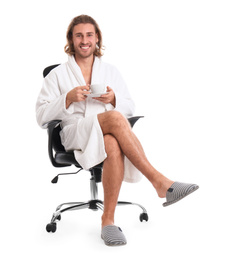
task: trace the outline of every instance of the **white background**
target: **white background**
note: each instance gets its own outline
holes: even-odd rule
[[[2,259],[80,259],[81,255],[98,259],[119,259],[129,257],[136,260],[145,257],[149,259],[210,259],[214,258],[233,259],[233,184],[234,128],[233,119],[234,19],[234,10],[233,1],[199,0],[193,1],[121,0],[115,1],[101,0],[31,1],[8,1],[1,4],[0,13],[1,39],[0,43],[1,85],[1,166],[0,197],[1,201],[0,228]],[[63,215],[56,233],[50,234],[45,231],[45,226],[50,220],[53,211],[58,204],[67,201],[89,199],[89,173],[83,172],[76,176],[62,177],[57,185],[51,185],[50,180],[57,174],[75,169],[56,169],[50,164],[47,153],[47,133],[38,127],[35,118],[35,101],[42,85],[42,70],[48,65],[65,62],[67,58],[63,51],[67,27],[72,18],[83,13],[93,16],[100,26],[106,48],[103,60],[116,65],[121,72],[137,105],[137,114],[146,116],[135,126],[135,132],[139,137],[152,164],[171,179],[186,182],[193,182],[200,185],[200,189],[189,197],[178,203],[167,208],[162,207],[163,199],[158,199],[150,183],[145,178],[138,184],[123,184],[120,199],[133,201],[143,204],[149,212],[149,222],[141,223],[138,219],[139,209],[132,207],[118,208],[116,214],[116,224],[122,228],[128,240],[128,246],[117,248],[106,247],[100,237],[101,212],[94,212],[87,210],[72,212]],[[100,199],[103,190],[100,185]]]

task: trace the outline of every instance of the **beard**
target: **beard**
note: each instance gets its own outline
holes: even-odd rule
[[[96,46],[90,45],[87,46],[88,45],[82,45],[80,46],[74,47],[75,53],[78,57],[83,58],[89,58],[91,55],[92,57],[96,49]],[[86,49],[82,49],[82,47],[86,47],[86,46],[88,47],[87,51]]]

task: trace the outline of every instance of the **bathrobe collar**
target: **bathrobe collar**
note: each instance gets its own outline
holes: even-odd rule
[[[85,86],[86,84],[86,83],[83,76],[82,72],[79,66],[75,60],[74,56],[68,55],[68,65],[72,72],[78,82],[80,86]],[[91,84],[96,84],[100,83],[99,80],[99,74],[101,66],[101,59],[95,56],[92,70]]]

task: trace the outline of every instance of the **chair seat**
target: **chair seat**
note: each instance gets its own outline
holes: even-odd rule
[[[82,166],[77,162],[75,158],[74,153],[73,151],[64,152],[62,151],[58,151],[60,152],[56,152],[55,157],[55,162],[62,165],[68,165],[66,166],[75,165],[77,167],[82,168]],[[103,163],[101,163],[93,167],[94,168],[101,169],[103,165]]]
[[[55,157],[55,159],[56,163],[66,165],[74,165],[78,167],[82,168],[76,160],[73,152],[72,151],[70,152],[56,152]]]

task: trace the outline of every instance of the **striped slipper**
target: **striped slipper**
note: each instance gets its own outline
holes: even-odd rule
[[[168,200],[164,203],[163,204],[164,207],[168,206],[182,199],[193,192],[199,188],[199,186],[195,184],[190,184],[184,183],[174,182],[171,187],[167,190],[166,196],[166,200]]]
[[[118,246],[127,244],[127,241],[121,229],[118,227],[114,225],[109,225],[104,227],[103,228],[101,233],[101,237],[104,241],[106,245],[111,246]]]

